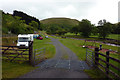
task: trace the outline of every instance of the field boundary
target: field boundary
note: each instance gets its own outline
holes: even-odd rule
[[[110,69],[110,67],[114,68],[115,70],[120,71],[120,68],[110,63],[110,60],[113,60],[114,62],[117,62],[118,64],[120,64],[120,60],[114,58],[109,56],[110,51],[106,51],[106,55],[98,52],[99,50],[98,48],[95,48],[95,67],[96,67],[101,70],[107,76],[107,78],[109,78],[114,80],[113,78],[114,77],[114,78],[120,79],[120,74],[115,72],[113,70]],[[106,60],[104,60],[99,57],[100,54],[102,57],[106,58]],[[99,61],[101,61],[106,64],[105,65],[101,64]],[[112,77],[111,77],[110,72],[112,74]],[[102,68],[99,67],[102,67]],[[107,65],[105,66],[105,65]],[[102,69],[102,68],[104,68]],[[119,65],[118,65],[119,66]]]

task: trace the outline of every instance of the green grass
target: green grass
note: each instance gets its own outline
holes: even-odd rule
[[[115,66],[118,67],[119,67],[120,63],[117,62],[113,60],[109,59],[109,63],[110,63]],[[111,52],[109,56],[119,60],[120,57],[119,54],[111,54]],[[109,69],[116,73],[120,75],[118,71],[119,70],[114,69],[113,67],[109,66]],[[104,66],[106,66],[106,64],[104,62],[100,61],[98,62],[100,63]],[[106,58],[100,55],[99,56],[100,58],[106,61]],[[114,76],[112,76],[114,75],[110,73],[109,75],[114,78],[116,77]],[[100,66],[99,67],[105,71],[105,69]],[[106,53],[101,53],[104,54]]]
[[[35,49],[46,48],[45,52],[45,56],[46,58],[50,58],[54,57],[56,50],[55,52],[55,47],[52,43],[51,45],[51,40],[48,38],[44,38],[43,40],[35,39],[34,40],[33,49]]]
[[[107,38],[119,40],[119,38],[118,38],[120,35],[120,34],[110,34]]]
[[[102,78],[100,79],[105,78],[106,78],[104,74],[102,74],[104,73],[99,70],[94,68],[90,70],[83,70],[92,78],[94,78],[94,80],[98,80],[98,78]]]
[[[17,37],[2,37],[2,45],[12,45],[16,46],[17,42],[16,43]],[[13,42],[14,42],[14,43],[13,44]]]
[[[82,42],[78,40],[70,39],[62,39],[59,41],[69,48],[75,53],[77,54],[75,55],[77,55],[79,60],[85,60],[85,56],[86,54],[85,53],[86,49],[81,47],[80,48],[80,44],[82,44]]]
[[[118,36],[120,36],[120,34],[110,34],[110,35],[105,38],[113,39],[118,40],[119,40]],[[92,37],[99,37],[96,35],[91,35],[93,36],[89,36]]]
[[[38,67],[33,67],[26,62],[24,63],[20,63],[10,62],[2,61],[2,78],[16,78],[26,73],[31,71],[32,70],[36,69]]]
[[[120,34],[110,34],[110,35],[105,38],[107,38],[112,39],[119,40],[119,38]],[[71,36],[78,38],[82,38],[84,37],[80,36],[79,32],[77,35],[78,35],[77,37],[76,34],[72,33],[69,33],[69,32],[64,35],[66,36],[73,37]],[[91,35],[90,37],[94,37],[98,38],[98,35]],[[89,39],[91,38],[87,38]]]

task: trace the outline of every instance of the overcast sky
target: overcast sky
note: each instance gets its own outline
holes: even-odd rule
[[[7,12],[9,13],[13,13],[13,10],[23,11],[23,12],[28,14],[29,15],[33,16],[39,19],[40,20],[53,17],[65,17],[79,20],[80,22],[83,19],[87,19],[91,21],[92,24],[97,24],[99,20],[104,19],[105,19],[110,22],[113,23],[117,23],[118,21],[118,4],[119,0],[0,0],[0,9],[7,13]]]

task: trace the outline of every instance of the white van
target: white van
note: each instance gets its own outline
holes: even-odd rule
[[[20,34],[19,33],[18,38],[17,46],[20,46],[29,47],[29,41],[33,41],[33,34]]]

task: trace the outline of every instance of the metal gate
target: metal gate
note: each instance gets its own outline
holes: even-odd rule
[[[39,49],[35,49],[34,52],[34,65],[38,64],[39,63],[45,59],[45,52],[46,48],[41,48]]]
[[[92,68],[94,64],[94,51],[90,50],[91,49],[86,48],[86,61],[88,64],[88,66],[89,64]]]

